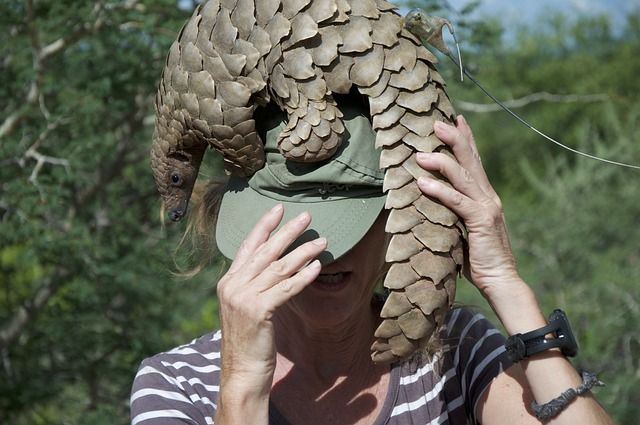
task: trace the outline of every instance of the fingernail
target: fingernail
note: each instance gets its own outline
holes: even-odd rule
[[[321,264],[319,260],[317,259],[316,259],[310,263],[307,267],[307,269],[309,269],[312,271],[321,268]]]
[[[427,152],[418,152],[417,154],[417,158],[420,159],[425,159],[425,160],[430,158],[431,157],[431,153]]]
[[[434,124],[434,129],[443,132],[448,132],[450,131],[450,127],[449,125],[445,123],[440,121],[436,121]]]
[[[417,182],[419,186],[423,187],[427,187],[431,185],[432,184],[432,180],[430,178],[424,177],[419,177]]]
[[[300,222],[304,222],[308,220],[309,214],[308,212],[304,211],[298,215],[297,220]]]
[[[274,214],[280,212],[283,208],[282,204],[276,204],[270,211],[270,213]]]
[[[327,243],[326,237],[325,239],[323,236],[312,241],[313,244],[319,246],[325,246]]]

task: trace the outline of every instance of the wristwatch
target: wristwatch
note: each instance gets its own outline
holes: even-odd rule
[[[549,325],[523,334],[519,333],[508,338],[505,343],[505,347],[509,358],[514,363],[529,357],[534,354],[553,348],[560,348],[563,355],[570,357],[576,356],[578,352],[578,345],[565,313],[561,310],[555,309],[549,317]],[[551,340],[544,337],[550,334],[554,337]]]

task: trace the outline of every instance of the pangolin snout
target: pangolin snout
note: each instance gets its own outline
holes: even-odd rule
[[[170,210],[169,209],[168,215],[171,221],[176,222],[180,221],[184,216],[184,210],[179,208],[175,208]]]

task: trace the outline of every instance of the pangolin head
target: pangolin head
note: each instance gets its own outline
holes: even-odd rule
[[[197,144],[187,148],[173,149],[155,133],[151,154],[151,163],[157,187],[161,195],[170,220],[175,222],[180,220],[186,216],[188,204],[197,178],[200,165],[206,149],[206,144]]]

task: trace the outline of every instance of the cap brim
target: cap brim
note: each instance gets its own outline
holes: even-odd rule
[[[218,249],[225,257],[233,259],[241,245],[262,215],[280,202],[284,208],[284,216],[279,228],[291,219],[306,210],[313,216],[310,226],[292,245],[289,250],[318,237],[326,237],[329,246],[318,258],[323,264],[327,264],[339,258],[349,251],[368,231],[384,207],[385,197],[381,190],[377,193],[355,197],[331,197],[313,202],[289,202],[285,200],[275,200],[259,193],[249,186],[245,179],[236,179],[232,177],[221,202],[216,231],[216,241]]]

